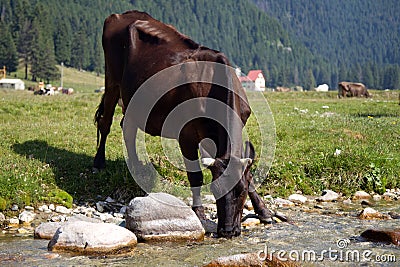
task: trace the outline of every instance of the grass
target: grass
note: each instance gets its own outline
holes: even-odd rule
[[[299,92],[293,93],[265,93],[273,113],[276,127],[276,141],[273,136],[263,139],[276,144],[275,157],[268,175],[266,171],[256,173],[256,179],[263,181],[259,191],[284,196],[299,190],[307,194],[319,193],[323,189],[328,188],[347,194],[362,189],[381,192],[386,188],[400,187],[400,107],[398,103],[398,92],[375,92],[373,99],[337,99],[334,93]],[[29,91],[20,92],[0,89],[0,197],[5,199],[8,207],[14,203],[21,205],[29,204],[33,205],[46,201],[50,192],[60,189],[72,196],[75,202],[90,202],[110,196],[128,201],[134,196],[142,193],[131,178],[124,161],[122,138],[119,122],[122,117],[120,107],[117,110],[106,150],[107,170],[93,175],[91,168],[96,148],[96,129],[93,123],[93,116],[101,96],[92,92],[96,85],[91,81],[92,90],[84,90],[73,95],[35,96]],[[166,180],[183,186],[187,185],[186,173],[176,170],[165,158],[158,138],[149,137],[150,156],[158,171],[164,175]],[[249,122],[249,136],[260,153],[260,133],[255,126],[257,122],[253,116]],[[340,156],[333,156],[336,149],[342,150]],[[272,118],[267,116],[256,118],[264,120]],[[257,163],[260,167],[263,164],[260,159]],[[272,150],[267,153],[273,154]]]

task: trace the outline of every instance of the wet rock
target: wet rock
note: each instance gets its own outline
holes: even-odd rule
[[[372,208],[368,208],[370,207],[366,208],[357,216],[361,219],[368,220],[379,219],[383,220],[390,219],[390,216],[383,214],[379,212]]]
[[[60,228],[62,225],[62,223],[58,222],[49,222],[45,223],[41,223],[38,227],[35,228],[34,233],[34,237],[38,239],[52,239],[52,238],[59,227]]]
[[[300,194],[293,194],[288,197],[288,199],[289,201],[300,204],[304,204],[307,200],[307,197],[304,196]]]
[[[125,228],[113,224],[84,222],[81,221],[77,222],[69,222],[58,228],[52,239],[50,241],[48,245],[48,251],[70,251],[85,254],[94,254],[101,253],[112,254],[121,253],[129,251],[136,246],[137,242],[136,236],[132,232]]]
[[[249,253],[245,254],[239,254],[217,258],[203,267],[222,267],[229,266],[231,267],[254,266],[252,267],[261,266],[288,267],[301,266],[295,262],[291,261],[282,261],[275,257],[260,255],[257,253]]]
[[[4,214],[0,212],[0,224],[2,224],[6,219]]]
[[[18,218],[20,223],[25,224],[27,224],[31,222],[35,219],[36,214],[34,212],[28,211],[27,212],[26,210],[21,213],[20,213]]]
[[[11,208],[12,211],[18,211],[19,209],[18,205],[14,204],[13,204]]]
[[[65,225],[67,223],[85,221],[83,222],[101,223],[101,221],[97,219],[87,217],[83,215],[77,214],[65,219],[63,221],[49,222],[45,222],[36,227],[34,231],[34,237],[40,239],[51,239],[54,235],[58,228]]]
[[[364,191],[356,191],[353,197],[354,201],[355,200],[370,199],[371,197],[371,195]]]
[[[55,205],[53,204],[51,204],[50,203],[49,208],[51,211],[55,211]]]
[[[275,205],[277,205],[279,207],[286,207],[295,206],[295,205],[292,201],[284,199],[277,197],[274,201]]]
[[[331,190],[323,190],[322,195],[320,197],[316,198],[316,200],[322,202],[326,202],[337,201],[339,197],[339,194]]]
[[[165,240],[173,241],[184,240],[203,240],[205,232],[200,221],[191,208],[182,201],[171,195],[164,193],[152,193],[145,197],[138,197],[133,199],[128,206],[126,214],[126,228],[134,232],[140,240],[148,241]]]
[[[400,245],[400,229],[388,230],[377,230],[371,229],[364,231],[360,236],[370,241],[377,242],[386,242],[394,244],[398,246]]]

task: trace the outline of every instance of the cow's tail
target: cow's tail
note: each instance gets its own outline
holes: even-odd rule
[[[102,96],[101,101],[95,113],[94,119],[94,123],[97,127],[97,146],[99,145],[100,137],[100,133],[99,124],[100,120],[102,117],[104,113],[104,108],[105,92]]]

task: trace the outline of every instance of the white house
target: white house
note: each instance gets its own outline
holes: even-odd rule
[[[19,79],[13,79],[3,78],[5,79],[0,79],[0,88],[5,88],[19,90],[23,90],[25,89],[25,85],[23,81]]]
[[[265,80],[264,75],[263,75],[261,70],[250,70],[247,76],[243,76],[239,77],[239,79],[242,84],[243,88],[250,91],[265,91]]]

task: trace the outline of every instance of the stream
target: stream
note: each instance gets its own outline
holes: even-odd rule
[[[291,223],[278,223],[270,225],[260,225],[243,230],[242,235],[231,240],[211,238],[207,236],[203,242],[181,243],[139,243],[136,248],[128,255],[100,257],[96,256],[78,256],[69,254],[55,253],[47,251],[48,240],[41,240],[33,239],[32,234],[0,234],[0,266],[202,266],[219,257],[243,253],[257,253],[261,251],[271,254],[282,259],[296,259],[303,266],[399,266],[395,261],[400,261],[400,247],[390,244],[367,242],[358,237],[362,232],[368,229],[393,229],[398,227],[399,220],[395,219],[385,220],[359,220],[356,215],[363,209],[359,204],[344,205],[340,203],[327,203],[324,209],[305,207],[282,208],[278,210],[293,219]],[[397,202],[381,202],[373,208],[383,213],[391,211],[399,213],[400,207]]]

